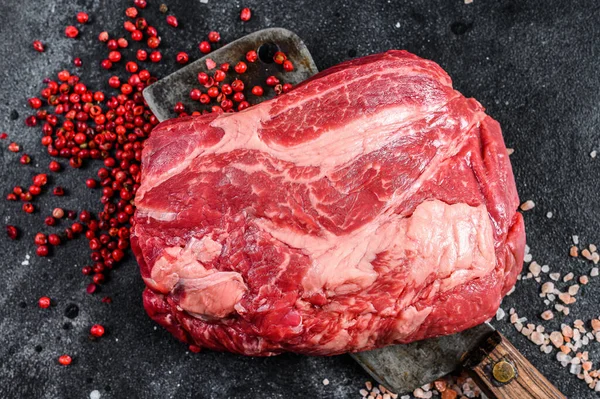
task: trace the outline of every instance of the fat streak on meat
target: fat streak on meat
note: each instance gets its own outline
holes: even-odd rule
[[[523,219],[516,210],[519,203],[511,167],[498,123],[484,113],[483,106],[454,90],[447,74],[436,64],[401,50],[351,60],[322,72],[288,93],[239,113],[181,118],[164,122],[154,130],[143,151],[142,180],[136,198],[132,243],[147,288],[142,296],[149,316],[181,340],[200,347],[252,355],[272,355],[286,351],[325,356],[459,332],[493,317],[504,294],[511,289],[522,266],[525,238]]]

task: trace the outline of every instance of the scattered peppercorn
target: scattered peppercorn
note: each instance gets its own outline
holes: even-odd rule
[[[166,17],[166,23],[173,27],[178,27],[178,21],[176,17],[172,15],[170,15]]]
[[[31,159],[29,155],[25,154],[23,154],[20,159],[20,163],[26,165],[24,164],[29,164],[31,161]]]
[[[215,43],[219,42],[221,38],[219,32],[215,31],[211,31],[208,35],[208,40],[211,42]]]
[[[6,228],[7,234],[10,239],[15,240],[18,238],[18,230],[16,226],[11,225],[7,225]]]
[[[49,297],[43,296],[45,297],[40,297],[38,301],[38,306],[43,309],[49,308],[51,305],[51,300]]]
[[[66,366],[70,365],[72,362],[72,358],[68,355],[63,355],[58,358],[58,361],[61,365]]]
[[[245,22],[249,21],[251,18],[252,13],[251,12],[250,8],[246,8],[248,7],[244,8],[243,8],[240,13],[240,19]]]
[[[36,39],[33,43],[33,47],[36,51],[40,52],[40,53],[45,51],[45,47],[41,41],[37,40]]]
[[[20,146],[16,143],[13,142],[9,144],[8,149],[10,151],[15,153],[20,151]]]
[[[199,45],[199,49],[202,53],[206,54],[210,52],[211,50],[211,46],[209,42],[207,41],[202,41]]]
[[[79,30],[74,26],[67,26],[65,29],[65,33],[66,37],[71,38],[76,38],[79,34]]]
[[[89,15],[87,13],[83,12],[79,12],[76,17],[78,22],[81,24],[85,24],[87,23],[89,19]]]
[[[105,334],[105,330],[103,326],[98,324],[94,324],[91,328],[90,330],[90,334],[95,337],[101,337]]]
[[[286,59],[283,63],[283,68],[286,72],[290,72],[294,70],[294,67],[291,61],[287,60]]]
[[[187,53],[183,52],[179,52],[176,56],[176,60],[178,63],[183,65],[188,63],[189,59],[189,57]]]

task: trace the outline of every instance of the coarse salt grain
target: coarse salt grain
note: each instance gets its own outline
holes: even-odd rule
[[[542,271],[543,273],[547,273],[551,270],[550,269],[548,265],[543,265],[542,267]]]
[[[563,344],[564,343],[564,339],[563,335],[559,332],[557,331],[553,331],[550,335],[550,341],[556,348],[560,348]]]
[[[529,266],[529,270],[533,276],[534,276],[538,277],[541,271],[541,267],[538,263],[534,261]]]
[[[505,315],[506,315],[505,311],[501,308],[498,308],[497,312],[496,313],[496,320],[500,321],[500,320],[504,319]]]
[[[576,245],[580,244],[579,243],[579,239],[578,235],[573,235],[572,238],[573,243]]]
[[[530,339],[530,340],[538,346],[543,344],[544,342],[544,336],[543,334],[536,331],[535,331],[531,334]]]
[[[527,211],[532,209],[536,206],[535,205],[534,201],[530,200],[528,200],[526,201],[520,205],[520,209],[523,211]]]
[[[568,289],[568,294],[572,296],[577,295],[578,292],[580,287],[580,286],[576,284],[571,286]]]
[[[590,251],[587,248],[582,250],[581,255],[585,258],[589,260],[592,260],[592,255]]]
[[[330,384],[328,383],[330,383],[328,379],[324,379],[322,382],[324,386],[325,385],[326,386]]]
[[[368,380],[365,384],[366,387],[368,391],[372,390],[373,387],[371,382],[369,381]]]
[[[564,308],[565,307],[561,304],[556,304],[555,307],[556,310],[560,312],[562,312],[562,311]]]
[[[507,148],[507,151],[508,155],[512,155],[513,154],[515,150],[512,148]],[[472,3],[473,0],[470,0],[469,3],[466,2],[469,0],[465,0],[465,4],[467,4]]]
[[[584,285],[588,284],[589,280],[588,276],[584,275],[582,275],[581,277],[580,275],[579,282],[583,285]]]
[[[560,279],[560,273],[550,273],[549,276],[552,280],[557,281]]]
[[[546,216],[548,217],[546,218],[551,218],[553,217],[553,213],[551,212],[547,212]]]
[[[552,311],[550,310],[546,310],[541,314],[541,318],[544,320],[550,320],[554,318],[554,315]]]
[[[597,277],[599,274],[599,268],[595,267],[591,269],[590,276],[593,277]]]
[[[572,298],[571,295],[567,293],[560,293],[559,295],[559,299],[565,304],[567,305],[573,303],[571,302]]]
[[[577,257],[578,255],[578,248],[575,246],[571,246],[569,253],[571,257]]]
[[[567,282],[573,279],[574,275],[571,271],[569,274],[568,272],[568,274],[564,276],[563,281],[566,282]]]
[[[598,251],[597,250],[597,249],[596,245],[592,244],[590,244],[588,248],[589,248],[589,251],[594,252]]]
[[[597,152],[598,151],[594,150],[590,153],[590,157],[593,158],[595,158],[597,156]]]
[[[524,262],[527,263],[531,262],[532,260],[533,259],[531,254],[525,254],[524,258]]]
[[[546,294],[551,293],[554,289],[554,284],[551,282],[547,282],[542,285],[541,290],[542,294]]]
[[[572,328],[570,326],[563,324],[561,327],[561,329],[563,336],[567,337],[572,338],[574,333]]]
[[[92,391],[91,391],[89,396],[90,398],[91,399],[100,399],[101,395],[99,391],[98,390],[94,390]]]

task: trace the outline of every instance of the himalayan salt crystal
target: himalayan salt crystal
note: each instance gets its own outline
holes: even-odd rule
[[[560,273],[550,273],[549,276],[552,280],[557,281],[560,279]]]
[[[533,276],[538,277],[541,271],[541,267],[538,263],[534,261],[529,266],[529,270]]]
[[[436,380],[434,383],[435,388],[438,392],[442,393],[443,392],[447,389],[447,384],[445,380]]]
[[[542,268],[542,272],[544,273],[548,273],[550,269],[548,265],[543,265]]]
[[[571,257],[577,257],[578,255],[578,248],[575,246],[571,246],[570,250],[569,252]]]
[[[533,343],[534,343],[539,346],[543,344],[544,342],[544,336],[543,334],[536,331],[535,331],[531,334],[530,339]]]
[[[541,293],[543,294],[547,294],[553,292],[554,288],[554,283],[550,282],[547,282],[543,284],[541,288]]]
[[[567,293],[560,293],[559,295],[559,299],[564,303],[568,305],[569,304],[571,303],[571,295]]]
[[[553,331],[550,335],[550,341],[556,348],[560,348],[564,343],[564,339],[563,335],[559,332],[557,331]]]
[[[573,279],[574,275],[571,271],[569,274],[568,272],[568,274],[564,276],[563,281],[565,282],[569,281]]]
[[[581,253],[582,256],[589,260],[592,260],[592,256],[591,252],[587,249],[583,249]]]
[[[553,313],[551,310],[545,310],[541,315],[541,317],[542,319],[547,321],[552,319],[554,318],[554,314]]]
[[[596,332],[600,331],[600,320],[598,319],[592,319],[591,321],[591,325],[594,332]]]
[[[591,269],[590,276],[593,277],[597,277],[599,274],[599,268],[595,267]]]
[[[568,290],[569,295],[573,296],[577,294],[579,291],[580,286],[576,284],[571,286],[570,286]]]
[[[530,200],[528,200],[521,204],[520,209],[523,211],[527,211],[532,209],[536,206],[535,205],[534,201]]]
[[[561,329],[563,336],[566,337],[572,338],[573,336],[573,330],[570,326],[566,325],[563,325]]]

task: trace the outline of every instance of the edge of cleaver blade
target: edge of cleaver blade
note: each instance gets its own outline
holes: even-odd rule
[[[490,324],[484,323],[464,331],[451,335],[428,339],[407,344],[389,346],[374,350],[350,354],[375,380],[393,392],[400,394],[410,392],[451,372],[458,367],[464,354],[470,351],[495,330]]]

